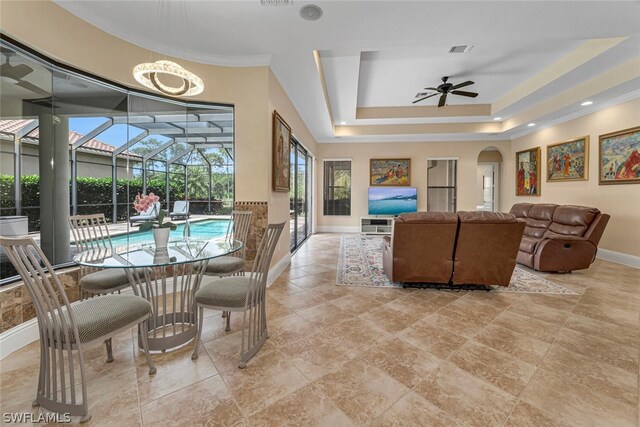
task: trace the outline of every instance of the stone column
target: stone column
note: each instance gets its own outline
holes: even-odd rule
[[[246,243],[246,250],[245,256],[247,272],[251,269],[254,260],[256,256],[257,250],[268,225],[268,202],[235,201],[234,210],[243,211],[252,211],[252,223],[249,231],[248,240]]]
[[[70,258],[70,234],[68,221],[70,209],[70,185],[69,181],[70,173],[69,135],[68,118],[53,115],[50,109],[39,108],[38,114],[39,122],[39,156],[40,218],[40,246],[47,257],[53,265],[68,262]]]

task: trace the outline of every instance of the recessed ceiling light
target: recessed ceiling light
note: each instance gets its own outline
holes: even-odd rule
[[[498,121],[503,119],[500,117],[495,117],[493,120]]]
[[[535,123],[528,123],[527,125],[528,127],[532,127],[535,126]]]
[[[322,17],[323,13],[322,9],[318,6],[313,4],[309,4],[302,7],[299,12],[301,17],[306,20],[313,21],[320,19]]]
[[[348,124],[344,121],[339,122],[340,125],[344,125]]]
[[[586,101],[584,102],[583,102],[579,105],[584,106],[588,106],[593,104],[593,101]]]

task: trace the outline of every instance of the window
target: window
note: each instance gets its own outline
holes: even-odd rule
[[[351,160],[326,160],[324,163],[324,182],[323,211],[324,215],[331,215],[333,216],[342,215],[346,216],[351,215]]]
[[[291,147],[290,196],[290,250],[295,251],[306,239],[311,233],[311,211],[310,207],[311,203],[311,171],[312,157],[302,145],[294,138],[292,138]]]
[[[439,212],[455,212],[457,208],[456,205],[457,181],[457,160],[452,159],[450,160],[447,159],[443,160],[428,160],[427,187],[427,210]]]

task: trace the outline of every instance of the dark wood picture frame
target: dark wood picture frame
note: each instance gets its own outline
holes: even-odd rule
[[[272,148],[272,183],[273,191],[280,192],[289,192],[290,188],[290,164],[291,136],[291,128],[278,113],[275,109],[273,115]]]
[[[516,152],[515,157],[515,172],[516,196],[541,196],[541,182],[540,178],[541,174],[541,147],[535,147],[529,149]],[[535,191],[531,192],[531,170],[522,171],[523,174],[522,191],[519,184],[520,178],[520,172],[521,154],[529,153],[529,164],[532,160],[531,156],[533,155],[533,159],[536,163],[535,168],[535,176],[533,177],[535,181],[533,185],[535,187]],[[526,183],[529,182],[528,189]],[[525,175],[529,173],[528,177]]]
[[[640,146],[633,148],[619,164],[615,164],[615,171],[614,165],[610,165],[607,172],[603,166],[604,144],[610,139],[628,135],[640,139],[640,126],[606,134],[599,135],[599,148],[598,165],[599,185],[634,184],[640,184]],[[628,174],[626,170],[632,168],[631,175],[635,170],[636,177],[628,178],[617,178],[621,173]],[[613,141],[614,145],[617,142]],[[621,143],[619,140],[617,143]]]

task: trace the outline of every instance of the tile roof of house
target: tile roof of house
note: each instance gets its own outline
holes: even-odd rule
[[[29,124],[34,120],[26,119],[20,120],[0,120],[0,134],[7,134],[12,135]],[[92,138],[79,148],[84,151],[98,152],[102,154],[107,153],[113,153],[116,147],[99,140]],[[69,133],[69,144],[72,144],[84,136],[77,132],[70,130]],[[37,140],[39,137],[39,128],[36,128],[26,135],[25,138],[33,140]],[[127,156],[134,158],[140,158],[142,157],[127,150],[120,154],[122,157]]]

